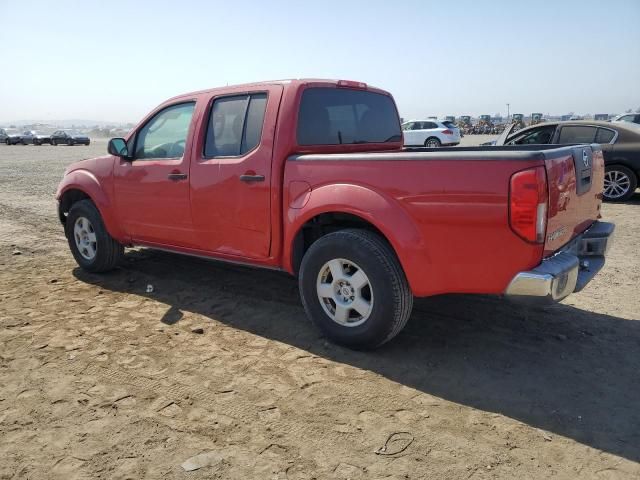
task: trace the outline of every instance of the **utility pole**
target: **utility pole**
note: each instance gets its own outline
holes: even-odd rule
[[[507,109],[507,123],[509,123],[510,111],[510,103],[506,103]]]

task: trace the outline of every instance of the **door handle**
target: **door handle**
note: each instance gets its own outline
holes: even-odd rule
[[[174,172],[175,173],[169,173],[168,175],[168,179],[175,181],[184,180],[188,178],[187,174]]]
[[[241,181],[248,183],[255,182],[261,182],[265,180],[265,179],[264,175],[250,174],[244,174],[239,177]]]

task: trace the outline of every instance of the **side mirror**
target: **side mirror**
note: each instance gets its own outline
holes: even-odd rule
[[[125,139],[121,138],[113,138],[109,140],[108,147],[108,153],[115,156],[121,157],[127,159],[130,157],[127,144]]]

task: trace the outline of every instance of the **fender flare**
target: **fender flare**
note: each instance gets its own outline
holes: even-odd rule
[[[71,190],[78,190],[88,196],[95,205],[100,214],[108,232],[113,238],[125,243],[128,241],[126,234],[118,224],[113,205],[106,193],[103,186],[94,174],[87,170],[79,169],[67,174],[59,185],[56,195],[56,199],[60,202],[65,194]]]
[[[329,184],[315,188],[308,194],[308,198],[302,208],[287,207],[286,216],[287,225],[284,237],[285,246],[283,268],[290,273],[294,274],[293,255],[295,238],[305,223],[322,213],[342,213],[354,215],[371,224],[381,232],[394,250],[411,286],[415,271],[423,270],[425,265],[430,263],[425,241],[414,221],[398,201],[380,192],[359,184]]]

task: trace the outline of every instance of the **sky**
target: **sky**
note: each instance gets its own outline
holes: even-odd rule
[[[506,114],[508,102],[512,113],[619,113],[640,107],[640,0],[539,0],[531,2],[493,0],[297,1],[224,1],[98,0],[70,1],[0,0],[0,42],[3,60],[0,64],[0,121],[80,119],[134,123],[161,102],[177,94],[224,85],[283,78],[326,78],[359,80],[392,92],[404,118],[452,115]]]

